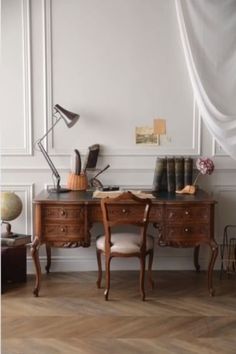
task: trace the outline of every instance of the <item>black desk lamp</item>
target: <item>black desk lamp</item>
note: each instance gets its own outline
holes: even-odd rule
[[[49,192],[54,193],[60,193],[69,192],[70,190],[71,189],[61,188],[60,183],[60,176],[56,168],[45,149],[42,144],[42,141],[49,133],[62,118],[69,129],[70,128],[78,121],[78,120],[80,116],[79,115],[66,110],[58,104],[57,103],[54,107],[54,111],[53,115],[56,119],[55,123],[52,126],[37,142],[38,145],[40,150],[45,158],[52,172],[53,176],[55,176],[57,183],[56,188],[48,189]],[[59,116],[56,115],[58,114]]]

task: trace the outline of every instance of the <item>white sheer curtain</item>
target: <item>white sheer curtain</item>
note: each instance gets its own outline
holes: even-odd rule
[[[183,47],[189,74],[194,93],[195,98],[203,118],[209,130],[224,150],[232,157],[236,160],[236,0],[175,0],[177,15]]]

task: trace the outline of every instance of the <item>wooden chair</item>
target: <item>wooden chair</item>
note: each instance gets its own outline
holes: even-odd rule
[[[151,275],[153,256],[154,240],[152,236],[147,235],[147,231],[151,201],[150,199],[143,199],[139,198],[130,192],[125,192],[117,197],[113,198],[106,197],[101,200],[101,205],[103,217],[103,222],[105,231],[105,235],[98,236],[96,242],[98,269],[97,287],[101,289],[102,272],[101,255],[105,255],[106,277],[106,288],[104,294],[106,301],[108,298],[110,287],[110,262],[113,257],[138,257],[140,260],[140,285],[141,299],[145,301],[145,291],[144,287],[145,273],[145,264],[146,256],[149,255],[148,270],[148,279],[152,288],[153,288],[153,283]],[[134,225],[138,227],[138,232],[114,232],[113,229],[118,225]]]

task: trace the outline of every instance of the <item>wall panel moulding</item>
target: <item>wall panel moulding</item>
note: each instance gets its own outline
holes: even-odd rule
[[[31,71],[31,39],[30,16],[30,0],[10,1],[2,1],[2,25],[1,29],[2,59],[2,64],[4,69],[2,73],[2,79],[4,83],[5,98],[2,104],[2,115],[4,119],[1,123],[1,128],[4,133],[1,138],[1,152],[2,156],[8,156],[12,155],[17,156],[25,156],[32,155],[32,114]],[[15,103],[11,100],[15,97]]]
[[[216,157],[224,157],[228,156],[217,142],[213,137],[212,142],[212,155]]]
[[[103,75],[101,83],[100,71],[96,71],[96,64],[86,67],[91,60],[95,60],[103,69],[104,61],[100,61],[99,53],[107,51],[108,45],[114,46],[114,50],[121,50],[126,44],[126,37],[130,38],[131,49],[128,53],[132,54],[139,50],[139,45],[132,38],[134,31],[130,31],[130,27],[120,26],[118,31],[115,24],[117,16],[105,0],[102,5],[95,2],[92,14],[89,13],[89,4],[83,1],[64,3],[68,16],[68,25],[64,24],[64,34],[60,41],[57,35],[59,29],[63,24],[63,6],[56,1],[43,1],[44,31],[44,93],[45,119],[44,126],[45,132],[52,124],[52,108],[58,99],[69,103],[78,108],[78,112],[81,116],[78,129],[73,129],[68,136],[65,131],[66,138],[60,139],[64,135],[63,126],[58,127],[57,131],[50,136],[45,144],[52,156],[69,156],[74,148],[86,150],[86,144],[101,143],[105,146],[100,156],[123,157],[131,156],[184,155],[199,156],[201,152],[201,118],[190,88],[187,70],[180,68],[184,73],[183,93],[188,96],[183,105],[179,102],[183,97],[179,94],[180,86],[176,85],[172,90],[165,94],[164,90],[156,91],[156,84],[147,91],[151,97],[144,98],[151,104],[147,106],[142,104],[139,90],[132,90],[127,92],[136,105],[127,104],[127,98],[123,92],[135,80],[141,79],[136,73],[145,73],[157,75],[161,74],[159,85],[163,88],[166,84],[165,68],[166,63],[162,62],[147,69],[144,58],[145,52],[140,54],[142,59],[137,60],[141,70],[135,70],[130,63],[130,58],[123,57],[123,62],[116,66],[118,73],[114,72],[114,62],[118,58],[112,54],[107,56],[106,75],[117,75],[121,80],[119,90],[119,101],[114,94],[109,101],[110,92],[116,91],[118,83],[113,87],[113,81],[107,81]],[[138,146],[135,142],[135,127],[141,125],[136,120],[140,111],[149,112],[144,115],[144,124],[151,119],[150,114],[156,110],[155,98],[163,102],[163,110],[168,112],[167,131],[171,130],[172,139],[163,145],[153,146]],[[152,13],[147,9],[145,28],[149,28],[149,18],[152,22],[156,33],[160,33],[159,25],[168,30],[168,35],[173,36],[171,44],[178,47],[177,24],[173,21],[172,25],[166,28],[169,19],[168,14],[173,10],[171,2],[164,2],[168,10],[165,14],[167,20],[159,22],[152,17]],[[155,38],[145,37],[149,32],[144,31],[144,39],[150,41],[150,57],[160,59],[159,50],[166,50],[164,56],[170,54],[167,46]],[[86,36],[79,30],[84,18],[88,19]],[[132,11],[127,14],[135,27],[135,31],[139,31],[140,27],[136,22]],[[99,93],[94,89],[99,81],[103,91],[100,100],[96,99]],[[72,30],[76,35],[76,40],[78,44],[75,49],[73,41],[64,40],[72,35]],[[104,39],[99,42],[100,48],[96,51],[96,35]],[[91,39],[95,46],[92,55],[89,54]],[[120,1],[114,1],[114,8],[120,11]],[[131,0],[136,10],[141,11],[137,1]],[[98,19],[104,19],[102,26],[95,27]],[[159,3],[152,0],[152,5],[155,10]],[[170,104],[170,100],[174,102],[172,110],[168,111]],[[109,111],[113,112],[113,122],[110,127],[111,118]],[[61,48],[68,48],[65,52],[61,56]],[[129,76],[122,73],[129,68]],[[60,69],[67,67],[66,75]],[[178,60],[178,65],[183,62],[181,56]],[[180,78],[174,76],[175,82],[179,82]],[[108,25],[111,32],[107,39]],[[188,120],[187,125],[182,121],[186,118]],[[174,75],[178,75],[179,70],[175,70]],[[95,71],[93,76],[91,73],[91,68]],[[83,89],[89,85],[90,90]],[[123,139],[120,144],[118,136]],[[104,6],[104,14],[100,6]],[[180,57],[183,51],[178,51]],[[124,40],[119,41],[121,35]],[[89,49],[84,52],[83,47]],[[64,81],[68,79],[68,86]],[[65,98],[65,84],[67,89]],[[109,26],[110,22],[115,26]],[[72,54],[68,58],[68,52]],[[105,96],[106,102],[102,101]],[[119,104],[122,99],[123,105]],[[109,37],[113,39],[110,43]],[[112,126],[116,124],[117,129]],[[92,39],[88,36],[92,34]],[[120,111],[119,116],[116,111]],[[131,77],[130,81],[126,82]]]

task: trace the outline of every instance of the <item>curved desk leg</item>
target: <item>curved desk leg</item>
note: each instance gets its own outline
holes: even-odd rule
[[[211,258],[209,263],[208,272],[208,289],[211,297],[215,295],[215,292],[213,288],[212,279],[214,265],[218,254],[218,246],[216,242],[215,241],[211,241],[210,245],[211,251]]]
[[[47,263],[45,267],[47,273],[48,275],[50,270],[51,264],[51,248],[50,246],[46,244],[46,249]]]
[[[200,266],[198,260],[199,262],[199,253],[200,247],[199,245],[195,247],[194,250],[194,265],[197,273],[198,272],[200,271]]]
[[[36,276],[35,283],[35,287],[33,291],[33,293],[37,298],[38,296],[38,295],[40,287],[41,273],[41,269],[39,259],[39,254],[38,252],[40,244],[38,237],[36,236],[32,244],[31,249],[31,253],[33,261],[35,266]]]

